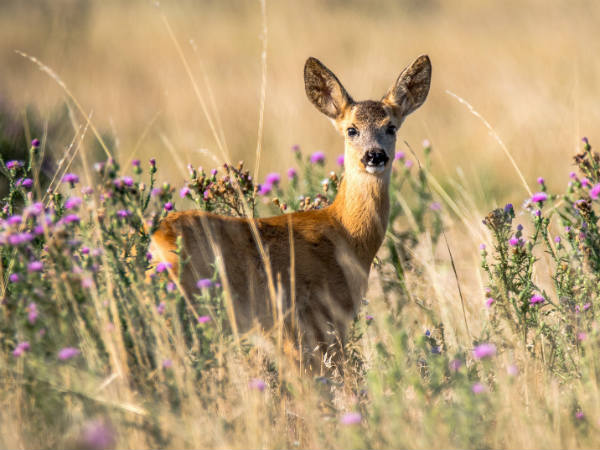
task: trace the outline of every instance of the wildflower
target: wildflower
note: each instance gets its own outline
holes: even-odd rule
[[[133,159],[131,163],[133,167],[140,167],[141,161],[138,159]]]
[[[11,160],[11,161],[6,162],[6,168],[10,170],[23,166],[23,162],[15,160]]]
[[[544,192],[540,192],[533,194],[530,201],[540,203],[546,201],[548,198],[547,194]]]
[[[184,186],[180,191],[179,193],[181,198],[185,198],[186,196],[190,195],[191,191],[188,186]]]
[[[426,149],[431,147],[431,144],[429,140],[428,139],[424,139],[422,142],[422,147]]]
[[[272,190],[272,185],[267,183],[264,184],[259,186],[258,194],[264,196],[269,194]]]
[[[589,303],[584,304],[583,306],[583,310],[586,311],[591,307],[591,303],[587,302]]]
[[[584,414],[581,410],[578,410],[575,414],[576,419],[580,420],[584,419],[585,415]]]
[[[438,202],[432,202],[429,207],[431,211],[440,211],[441,209],[441,204]]]
[[[18,358],[19,357],[25,352],[29,350],[30,348],[30,344],[27,340],[22,342],[18,343],[12,353],[14,357]]]
[[[75,214],[71,214],[67,215],[61,219],[61,222],[67,224],[72,223],[76,223],[80,221],[80,217]]]
[[[600,183],[598,184],[597,184],[593,187],[590,189],[589,194],[592,199],[597,199],[599,194],[600,194]]]
[[[514,247],[519,246],[523,246],[524,242],[523,242],[522,238],[518,238],[514,236],[510,238],[509,241],[510,246]]]
[[[156,310],[159,315],[163,315],[165,311],[166,307],[166,303],[163,301],[157,306]]]
[[[163,359],[162,366],[163,368],[167,369],[172,367],[172,360],[170,359],[165,359],[164,361]]]
[[[584,332],[579,332],[577,336],[578,341],[583,341],[587,339],[587,334]]]
[[[481,383],[477,382],[472,387],[472,392],[475,394],[480,394],[486,392],[487,390],[486,386]]]
[[[343,154],[337,157],[336,161],[339,166],[342,167],[344,166],[345,158]]]
[[[31,146],[35,148],[38,148],[40,146],[40,142],[39,139],[35,138],[34,138],[31,143]]]
[[[294,153],[299,153],[300,151],[300,146],[296,144],[291,147],[291,151]]]
[[[41,202],[37,202],[32,204],[25,208],[24,213],[27,216],[37,216],[41,214],[44,210],[43,204]]]
[[[17,225],[22,223],[22,217],[17,215],[13,215],[7,219],[7,223],[10,225]]]
[[[556,236],[554,239],[554,242],[558,244],[560,244],[561,240],[561,237],[560,236]]]
[[[490,357],[495,356],[496,352],[496,345],[489,343],[484,343],[475,347],[472,353],[475,359],[482,359]]]
[[[483,242],[482,244],[480,244],[479,248],[481,251],[485,251],[486,250],[486,246]]]
[[[510,213],[514,214],[514,209],[513,204],[509,203],[507,203],[504,208],[504,212],[510,214]]]
[[[13,234],[8,236],[8,243],[13,246],[17,246],[24,243],[29,242],[34,238],[33,234],[32,234],[28,232],[23,232],[25,233],[21,233]]]
[[[58,359],[63,360],[67,360],[72,358],[80,354],[81,353],[79,349],[72,347],[68,347],[61,349],[58,353]]]
[[[161,262],[157,264],[156,269],[155,269],[157,273],[161,273],[167,271],[172,268],[172,264],[169,262]]]
[[[34,261],[30,263],[29,263],[27,267],[28,272],[39,272],[43,270],[43,263],[40,261]]]
[[[396,153],[394,157],[394,160],[403,160],[405,157],[405,153],[401,151],[400,151]]]
[[[367,314],[365,317],[365,319],[368,321],[366,322],[371,322],[374,318],[374,316],[370,315]]]
[[[576,173],[572,171],[573,172],[570,172],[569,176],[571,179],[575,179],[576,177]]]
[[[487,308],[490,308],[495,301],[496,300],[491,297],[490,297],[486,300],[486,304]]]
[[[200,279],[196,284],[199,289],[201,289],[210,288],[212,285],[212,281],[209,279]]]
[[[198,323],[202,324],[205,323],[209,322],[211,320],[210,316],[205,315],[203,316],[199,316],[197,319]]]
[[[456,372],[460,369],[463,363],[462,362],[460,359],[454,359],[449,363],[450,369]]]
[[[167,292],[173,292],[176,288],[176,284],[172,282],[168,282],[170,283],[167,283],[166,288]]]
[[[21,186],[28,189],[29,188],[33,185],[33,180],[30,178],[23,178],[25,179],[20,179],[17,183],[18,187],[19,185]]]
[[[538,177],[537,179],[537,183],[541,185],[543,185],[545,181],[543,177]]]
[[[147,261],[151,261],[153,257],[152,253],[148,252],[146,254],[146,259]]]
[[[130,210],[122,209],[117,211],[117,216],[120,218],[124,218],[122,219],[129,217],[131,214]]]
[[[154,168],[156,167],[156,162],[155,158],[151,158],[149,161],[151,167]]]
[[[216,176],[216,175],[218,171],[216,168],[211,170],[211,174],[212,176]]]
[[[362,419],[362,417],[360,413],[356,412],[350,412],[345,414],[341,417],[340,422],[344,425],[356,425],[361,423]]]
[[[254,378],[248,383],[248,387],[251,389],[256,390],[262,392],[264,391],[267,385],[264,381],[258,378]]]
[[[530,298],[530,304],[534,305],[537,304],[545,302],[545,298],[537,293]]]
[[[582,186],[586,187],[590,185],[591,184],[589,179],[587,178],[583,178],[581,181]]]
[[[115,447],[116,441],[115,431],[111,426],[102,420],[94,420],[85,424],[81,433],[80,441],[82,445],[79,447],[93,450],[107,450]]]
[[[62,181],[71,185],[71,187],[74,187],[75,184],[79,182],[79,178],[76,174],[72,173],[68,173],[63,176]]]
[[[36,303],[32,302],[28,305],[27,309],[28,311],[28,322],[33,325],[36,321],[38,316],[38,312]]]
[[[410,160],[406,160],[405,165],[406,168],[409,169],[413,166],[413,162]]]
[[[275,172],[271,173],[269,173],[265,178],[265,184],[276,185],[280,182],[281,178],[279,174]]]
[[[297,171],[293,168],[289,168],[287,172],[287,175],[289,179],[293,179],[297,177]]]
[[[507,367],[507,373],[511,376],[517,376],[519,373],[519,369],[517,365],[513,364],[512,364]]]
[[[325,154],[321,151],[317,151],[310,156],[310,162],[313,164],[324,164],[325,160]]]
[[[17,274],[16,273],[12,273],[9,277],[9,279],[11,283],[15,283],[19,281],[20,280],[20,276]]]
[[[173,205],[172,202],[168,202],[164,204],[164,210],[167,211],[171,211],[173,209]]]
[[[83,200],[79,197],[75,196],[66,200],[64,205],[65,209],[73,209],[81,205],[82,201]]]

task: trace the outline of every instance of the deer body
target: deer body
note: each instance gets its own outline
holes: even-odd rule
[[[389,184],[395,149],[395,134],[405,117],[424,102],[429,88],[431,69],[428,57],[422,56],[404,70],[388,94],[380,101],[354,102],[334,75],[316,59],[310,57],[305,66],[305,80],[307,95],[314,105],[331,119],[345,137],[345,174],[334,202],[326,208],[259,219],[224,217],[200,211],[187,211],[168,214],[152,238],[151,251],[157,260],[170,262],[177,274],[176,239],[182,237],[183,258],[190,258],[181,275],[183,290],[193,294],[198,279],[213,276],[215,257],[220,256],[225,270],[224,276],[231,291],[237,326],[242,332],[258,324],[267,329],[273,326],[275,318],[267,274],[272,273],[272,283],[278,290],[281,311],[289,328],[296,323],[304,347],[311,350],[318,346],[326,346],[343,336],[366,291],[370,266],[384,238],[389,214]],[[257,244],[257,235],[268,257],[264,260]],[[271,271],[264,270],[268,261]]]

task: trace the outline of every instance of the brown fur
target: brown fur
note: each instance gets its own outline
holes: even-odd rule
[[[346,138],[345,162],[346,170],[338,195],[332,205],[323,209],[252,220],[272,269],[267,271],[249,219],[219,216],[200,211],[187,211],[169,214],[152,238],[152,252],[156,260],[172,262],[176,274],[179,270],[175,251],[177,237],[182,237],[184,258],[190,258],[181,275],[184,291],[194,293],[196,280],[213,275],[215,258],[220,253],[225,271],[224,275],[231,291],[237,326],[242,332],[258,325],[267,329],[275,326],[276,315],[267,273],[272,273],[272,286],[280,287],[280,296],[287,329],[293,334],[299,329],[304,348],[310,350],[320,345],[322,350],[339,338],[343,340],[348,325],[366,291],[370,266],[384,238],[389,214],[388,188],[396,136],[388,131],[390,126],[399,127],[407,114],[423,103],[429,89],[430,65],[427,57],[421,57],[402,73],[409,74],[407,79],[400,77],[383,101],[354,102],[334,74],[313,57],[305,65],[305,83],[308,97],[319,110],[334,120],[337,128],[345,135],[349,126],[359,130],[359,136]],[[368,173],[360,158],[371,148],[385,152],[390,160],[378,174]],[[290,232],[293,237],[293,256],[290,244]]]

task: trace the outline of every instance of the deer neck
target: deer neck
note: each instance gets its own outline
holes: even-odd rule
[[[388,171],[380,177],[365,173],[348,171],[344,176],[335,200],[331,207],[333,216],[341,223],[348,236],[351,244],[364,264],[369,267],[384,239],[389,216],[389,192],[390,172]]]

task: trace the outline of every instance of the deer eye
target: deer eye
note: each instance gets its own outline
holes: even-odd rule
[[[396,127],[393,125],[389,125],[386,129],[386,133],[390,135],[394,135],[396,132]]]
[[[354,137],[358,136],[359,133],[357,129],[353,127],[349,127],[347,130],[347,135],[350,137]]]

